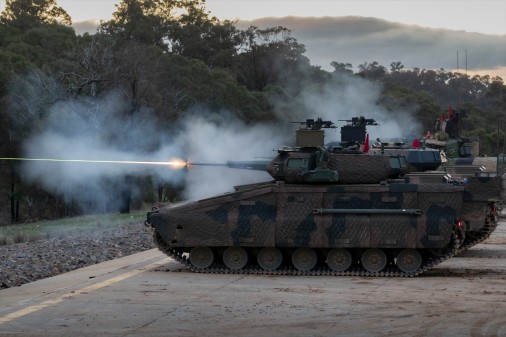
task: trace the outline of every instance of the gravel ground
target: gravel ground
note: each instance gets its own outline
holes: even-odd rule
[[[0,246],[0,289],[18,286],[40,279],[53,276],[83,267],[95,264],[154,248],[151,231],[141,223],[129,223],[109,229],[66,236],[67,237]]]

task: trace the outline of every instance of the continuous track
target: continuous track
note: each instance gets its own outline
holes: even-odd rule
[[[301,271],[296,269],[292,266],[282,266],[276,270],[265,270],[254,264],[250,264],[243,268],[238,270],[234,270],[227,268],[224,264],[214,263],[210,268],[197,268],[191,264],[190,259],[180,251],[167,245],[157,231],[153,228],[153,233],[154,241],[160,251],[184,265],[191,271],[199,273],[228,274],[247,274],[270,275],[294,275],[317,276],[349,276],[372,277],[412,277],[417,276],[459,253],[461,249],[462,240],[456,231],[453,232],[452,239],[449,247],[444,255],[440,256],[433,255],[425,256],[423,264],[418,270],[408,273],[402,271],[396,266],[389,265],[383,271],[377,272],[370,272],[359,266],[355,266],[344,272],[336,272],[331,270],[325,266],[318,266],[314,269],[310,271]]]
[[[466,232],[466,236],[457,254],[461,252],[465,251],[489,238],[492,233],[494,232],[498,225],[498,221],[493,221],[485,224],[484,227],[477,231]]]

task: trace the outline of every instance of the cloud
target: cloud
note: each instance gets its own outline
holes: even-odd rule
[[[461,70],[465,68],[465,53],[467,49],[467,66],[468,70],[498,69],[506,67],[506,35],[490,35],[443,29],[436,29],[391,22],[377,18],[348,16],[348,17],[292,17],[277,18],[268,17],[251,21],[240,21],[238,25],[242,28],[253,25],[263,28],[281,25],[292,30],[292,34],[298,41],[306,46],[306,56],[310,59],[312,64],[321,66],[324,70],[332,70],[330,63],[334,61],[345,63],[352,63],[355,68],[362,63],[376,61],[388,68],[391,62],[400,61],[408,68],[443,69],[450,70],[457,68],[457,51],[459,51],[459,66]]]
[[[100,23],[100,21],[95,19],[91,19],[89,20],[81,21],[72,23],[72,26],[77,34],[79,35],[83,35],[84,33],[95,34]]]
[[[244,28],[253,25],[263,28],[278,26],[283,26],[293,30],[292,34],[298,41],[306,46],[306,55],[314,65],[320,66],[326,70],[333,70],[329,63],[333,62],[352,63],[355,69],[362,63],[376,61],[388,68],[391,62],[401,61],[407,68],[444,69],[450,71],[457,70],[457,50],[459,54],[459,66],[461,72],[466,68],[465,52],[467,49],[467,68],[470,73],[486,74],[506,78],[506,35],[492,35],[444,29],[436,29],[398,23],[371,17],[346,16],[342,17],[304,17],[288,16],[286,17],[267,17],[249,21],[239,21],[238,28]],[[78,34],[95,34],[99,24],[99,20],[88,20],[73,23],[73,27]]]

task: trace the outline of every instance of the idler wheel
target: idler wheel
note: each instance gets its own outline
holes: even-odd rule
[[[279,268],[281,264],[283,259],[282,254],[279,249],[270,247],[265,247],[260,250],[257,255],[257,260],[258,264],[262,269],[267,270],[275,270]]]
[[[309,271],[313,269],[316,265],[317,261],[317,256],[314,250],[307,248],[297,248],[292,254],[292,263],[295,268],[301,271]]]
[[[223,258],[223,262],[229,269],[235,270],[242,269],[247,263],[248,259],[248,255],[246,251],[243,247],[239,247],[235,246],[236,247],[228,247],[224,252],[222,258]]]
[[[214,254],[212,250],[208,247],[194,247],[191,251],[189,255],[190,261],[194,267],[202,269],[209,267],[213,262],[214,260]]]
[[[411,273],[417,271],[421,267],[422,263],[422,257],[420,253],[414,249],[402,249],[398,254],[396,259],[396,263],[400,270],[406,273]]]
[[[338,272],[342,272],[347,270],[352,264],[353,259],[351,253],[346,249],[340,248],[336,248],[331,250],[327,255],[326,263],[331,270]]]
[[[368,249],[362,254],[361,261],[363,266],[367,271],[372,272],[379,272],[385,268],[387,264],[387,257],[384,251],[380,249]]]

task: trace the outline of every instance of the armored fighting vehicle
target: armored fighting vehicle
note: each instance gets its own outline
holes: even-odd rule
[[[362,148],[364,152],[371,152],[372,154],[381,153],[387,153],[393,155],[403,155],[407,161],[407,172],[436,170],[442,165],[442,159],[440,154],[440,150],[436,149],[416,147],[409,147],[402,141],[384,142],[377,138],[371,145],[369,149],[369,142],[366,126],[380,126],[375,120],[361,116],[359,117],[354,117],[349,120],[339,120],[348,123],[341,127],[341,141],[328,143],[327,146],[334,148],[348,148],[354,145]]]
[[[470,177],[479,177],[483,180],[496,176],[503,176],[502,200],[504,200],[504,162],[504,156],[489,157],[480,155],[479,142],[479,137],[466,137],[462,136],[462,130],[463,118],[466,113],[462,110],[453,108],[449,105],[446,116],[445,114],[437,122],[435,126],[435,132],[432,136],[429,132],[426,139],[422,143],[428,148],[437,150],[441,152],[442,160],[439,170],[447,172],[453,177],[457,179],[466,180]],[[467,249],[483,241],[488,238],[497,226],[497,222],[485,216],[485,223],[481,222],[481,217],[470,220],[467,224],[467,228],[466,237],[461,250]],[[495,188],[495,180],[500,178],[495,178],[493,184],[492,188]]]
[[[264,169],[273,177],[272,181],[235,187],[235,191],[207,199],[155,208],[147,214],[146,224],[152,227],[154,239],[159,249],[196,272],[323,275],[398,276],[416,276],[458,253],[467,234],[466,228],[475,222],[496,221],[501,181],[496,177],[469,176],[461,180],[454,179],[446,172],[408,172],[405,156],[385,153],[365,153],[357,149],[328,147],[324,145],[324,129],[334,127],[332,121],[309,120],[296,131],[296,144],[292,147],[282,147],[272,161],[228,162],[226,166],[242,168]]]
[[[375,153],[387,153],[405,156],[408,164],[408,172],[420,172],[441,171],[449,173],[448,177],[455,180],[463,180],[472,177],[481,177],[480,187],[485,189],[485,180],[489,180],[490,188],[495,191],[500,180],[497,176],[503,174],[500,166],[495,163],[502,163],[503,159],[491,157],[479,157],[479,141],[477,137],[461,137],[462,111],[456,111],[449,107],[448,115],[436,123],[436,131],[432,138],[427,134],[429,138],[423,139],[421,144],[417,138],[410,147],[401,141],[382,141],[378,138],[371,145],[370,152]],[[497,227],[496,218],[484,217],[478,212],[473,212],[478,215],[470,216],[463,224],[466,231],[466,235],[460,251],[466,250],[488,238]],[[366,125],[379,125],[375,120],[362,117],[356,117],[345,121],[349,124],[342,128],[342,139],[358,141],[365,138],[366,132]],[[503,177],[502,200],[504,200],[504,191],[505,177]],[[480,204],[471,204],[475,207],[481,207]],[[468,189],[472,189],[469,184]]]

